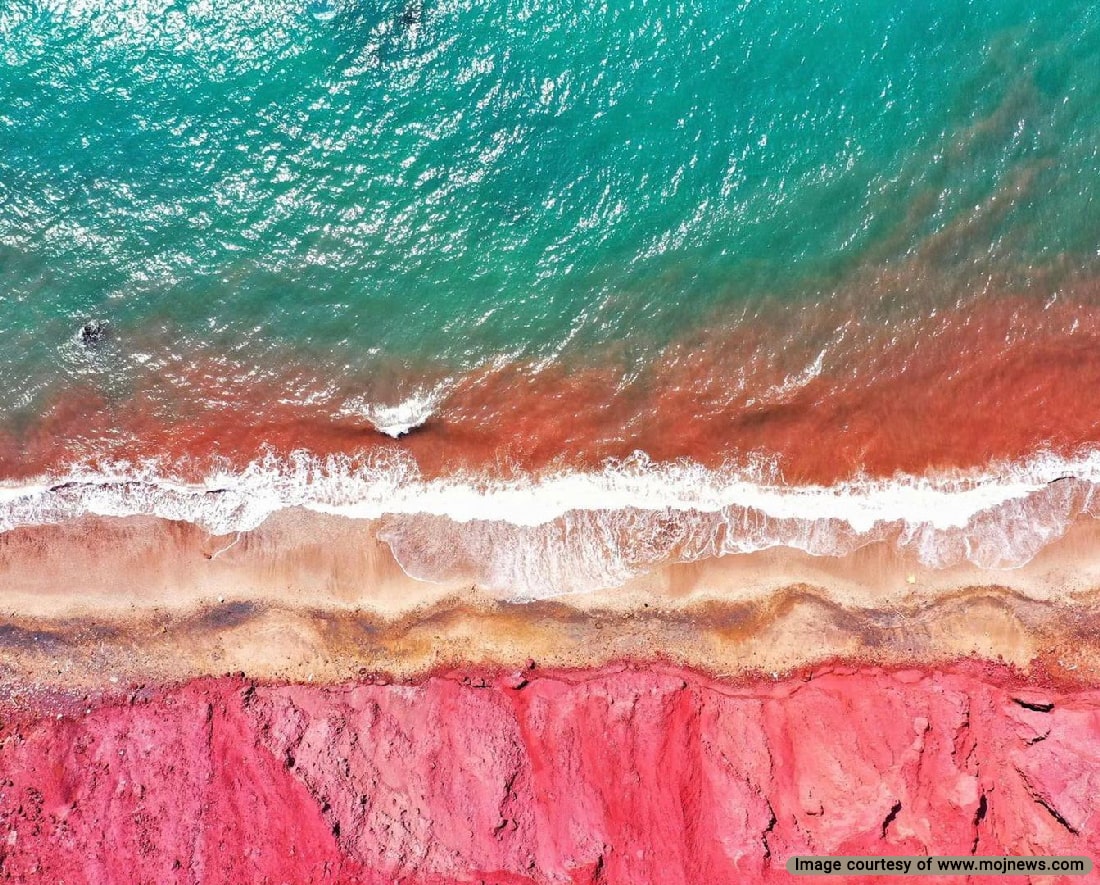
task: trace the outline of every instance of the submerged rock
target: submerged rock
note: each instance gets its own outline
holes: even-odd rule
[[[109,336],[109,321],[103,320],[89,320],[84,324],[79,333],[80,341],[86,345],[94,345],[105,341]]]

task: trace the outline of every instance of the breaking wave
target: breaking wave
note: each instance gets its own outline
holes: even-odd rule
[[[713,470],[685,462],[656,464],[642,454],[591,472],[558,472],[520,481],[470,475],[427,480],[407,456],[317,458],[302,452],[283,460],[270,455],[239,471],[214,471],[202,485],[175,480],[155,463],[117,465],[109,469],[75,469],[62,478],[45,478],[32,485],[0,487],[0,531],[73,519],[86,514],[120,517],[142,515],[193,523],[216,535],[253,530],[278,511],[295,508],[378,522],[379,533],[409,575],[428,581],[468,580],[516,599],[537,598],[615,586],[660,564],[786,547],[821,556],[844,555],[875,541],[891,541],[932,568],[967,563],[996,570],[1021,566],[1062,535],[1075,519],[1100,512],[1100,452],[1089,452],[1070,459],[1044,454],[1018,464],[995,464],[982,471],[847,482],[829,486],[789,485],[766,460]]]
[[[447,390],[446,384],[441,384],[431,388],[418,391],[392,405],[381,405],[363,398],[353,398],[344,408],[340,414],[362,417],[369,421],[378,432],[395,439],[423,426],[433,417]]]

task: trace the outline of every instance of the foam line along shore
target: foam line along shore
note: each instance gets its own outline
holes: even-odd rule
[[[1071,461],[1047,454],[1023,464],[994,465],[981,472],[955,471],[937,476],[865,479],[829,487],[783,484],[766,465],[713,471],[692,463],[657,465],[641,456],[594,473],[563,472],[524,480],[476,478],[425,479],[410,458],[315,459],[301,453],[285,463],[271,457],[239,473],[221,472],[198,486],[159,478],[155,464],[144,474],[127,463],[108,470],[85,470],[38,485],[6,487],[0,506],[0,528],[55,524],[87,515],[123,517],[144,516],[191,523],[215,535],[252,531],[275,513],[294,508],[380,524],[380,535],[410,575],[444,582],[467,575],[475,560],[481,566],[472,579],[497,592],[523,598],[610,587],[659,564],[786,547],[821,556],[843,556],[871,543],[888,541],[929,568],[967,564],[1003,570],[1023,565],[1081,520],[1090,520],[1095,512],[1100,460],[1091,452]],[[526,574],[509,565],[509,557],[523,561]]]

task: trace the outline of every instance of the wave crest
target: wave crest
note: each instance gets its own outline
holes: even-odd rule
[[[45,478],[31,486],[0,488],[0,531],[91,515],[118,516],[145,515],[194,523],[215,534],[252,530],[277,511],[296,508],[379,522],[379,534],[411,577],[433,581],[468,580],[514,598],[534,598],[615,586],[659,564],[786,547],[821,556],[841,556],[875,541],[891,541],[929,566],[940,568],[968,562],[989,570],[1019,567],[1063,535],[1075,519],[1097,513],[1100,482],[1100,451],[1068,459],[1043,454],[1023,463],[993,465],[979,472],[847,482],[830,486],[788,485],[766,460],[712,470],[690,463],[655,464],[642,454],[593,472],[560,472],[518,481],[473,475],[427,480],[410,458],[401,455],[317,458],[302,452],[283,460],[270,455],[237,472],[216,471],[202,484],[186,484],[157,464],[120,464],[106,470],[75,469],[65,477]]]

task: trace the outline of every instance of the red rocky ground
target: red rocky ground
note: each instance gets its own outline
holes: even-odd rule
[[[504,676],[447,673],[413,685],[253,685],[240,679],[201,679],[179,686],[90,701],[51,697],[9,702],[0,713],[0,878],[18,882],[283,883],[615,883],[753,883],[793,881],[781,868],[792,854],[1100,854],[1100,691],[1027,688],[1008,671],[961,665],[944,672],[833,668],[780,680],[728,683],[664,666],[626,666],[567,672],[532,671]]]

